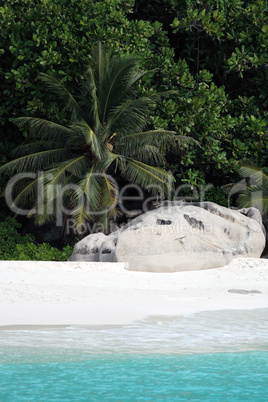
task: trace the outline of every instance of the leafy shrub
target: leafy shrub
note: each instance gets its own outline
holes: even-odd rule
[[[213,187],[209,189],[208,189],[205,194],[205,201],[210,201],[216,203],[216,204],[221,205],[225,207],[229,207],[228,202],[228,196],[225,190],[220,187]]]
[[[263,169],[268,163],[267,63],[268,14],[262,11],[267,9],[267,0],[208,0],[204,1],[182,0],[70,0],[7,0],[0,6],[1,54],[0,79],[1,83],[0,128],[2,123],[3,136],[9,140],[14,137],[16,143],[28,135],[27,129],[20,134],[9,121],[10,117],[29,115],[36,117],[47,116],[50,120],[65,123],[64,115],[52,98],[49,92],[43,94],[41,85],[35,78],[40,72],[51,74],[61,81],[72,93],[76,91],[77,82],[89,61],[92,44],[99,40],[114,53],[121,54],[136,53],[141,61],[141,67],[146,70],[158,68],[159,72],[147,75],[139,90],[139,96],[149,96],[153,93],[170,89],[179,91],[177,95],[157,103],[149,122],[152,129],[162,128],[176,131],[182,135],[188,135],[199,141],[201,147],[179,148],[176,153],[167,155],[168,164],[166,168],[172,172],[179,182],[200,185],[203,181],[223,186],[239,180],[239,160],[248,159]]]
[[[246,160],[242,162],[242,166],[240,170],[240,173],[242,177],[249,179],[247,187],[240,195],[238,199],[238,203],[241,208],[254,207],[260,210],[261,213],[268,215],[268,173],[268,168],[261,169],[257,166]]]
[[[211,187],[209,188],[204,184],[194,186],[190,186],[190,184],[186,183],[184,188],[182,188],[179,194],[179,197],[187,202],[194,202],[209,201],[225,207],[229,207],[229,203],[228,196],[227,192],[224,187]]]
[[[47,243],[39,244],[35,243],[34,235],[28,234],[24,236],[20,234],[18,230],[22,225],[13,218],[9,217],[0,223],[0,260],[23,260],[46,261],[66,261],[72,253],[72,249],[70,246],[66,246],[61,250],[51,246]]]

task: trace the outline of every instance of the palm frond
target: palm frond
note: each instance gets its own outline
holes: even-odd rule
[[[83,179],[79,183],[75,190],[75,202],[77,206],[75,210],[72,214],[75,220],[76,226],[79,230],[85,222],[94,218],[98,209],[99,204],[100,200],[101,190],[100,184],[101,178],[99,174],[94,169],[94,167],[92,167],[89,173],[87,173]]]
[[[96,168],[101,172],[103,171],[106,172],[110,167],[113,163],[115,163],[114,170],[116,171],[120,160],[121,164],[122,164],[125,158],[124,157],[124,156],[117,153],[112,152],[108,150],[106,150],[105,154],[104,154],[102,159],[96,164]]]
[[[85,142],[85,137],[81,130],[77,130],[77,126],[73,125],[73,131],[72,136],[69,137],[65,142],[66,147],[76,151],[74,152],[76,152],[80,153],[84,146],[86,141]]]
[[[101,230],[104,234],[108,234],[110,232],[109,227],[109,223],[110,219],[107,212],[103,212],[98,214],[95,219],[95,223],[96,223],[100,231]]]
[[[260,186],[261,187],[253,187],[248,188],[240,195],[238,199],[238,203],[240,208],[247,208],[254,207],[267,214],[268,212],[268,188]]]
[[[61,82],[51,76],[43,74],[39,76],[58,101],[69,113],[70,124],[64,126],[47,120],[33,117],[11,119],[19,128],[26,127],[30,133],[30,141],[14,149],[15,160],[1,167],[0,172],[12,175],[19,172],[34,171],[45,171],[39,180],[35,178],[22,180],[16,188],[14,199],[14,203],[33,206],[33,200],[39,198],[31,213],[35,213],[37,207],[39,208],[35,217],[36,222],[43,223],[57,212],[58,202],[66,205],[65,213],[73,216],[78,228],[85,222],[97,218],[108,228],[109,219],[116,214],[116,205],[118,201],[118,190],[116,182],[107,172],[117,172],[118,167],[124,176],[132,182],[148,188],[155,193],[172,188],[173,176],[158,167],[165,163],[164,153],[179,143],[188,143],[193,140],[188,137],[177,137],[174,132],[163,130],[154,130],[144,131],[151,105],[161,97],[177,94],[177,91],[166,91],[138,99],[132,86],[146,75],[155,71],[139,71],[138,58],[131,56],[112,57],[99,41],[93,50],[90,67],[81,81],[79,96],[70,94]],[[12,191],[11,186],[7,191]]]
[[[153,145],[147,144],[143,146],[135,149],[135,150],[136,151],[131,154],[136,157],[134,158],[146,164],[152,165],[155,166],[163,166],[166,162],[166,160],[163,154],[159,148],[159,147]]]
[[[147,117],[149,112],[149,107],[151,103],[149,98],[140,98],[132,100],[128,100],[113,108],[110,113],[108,117],[107,126],[107,131],[110,133],[118,133],[118,135],[123,135],[130,134],[134,133],[143,129],[147,121]]]
[[[261,211],[261,212],[268,213],[268,176],[259,168],[250,161],[244,160],[241,167],[240,172],[241,176],[246,178],[250,178],[251,183],[240,195],[238,199],[238,203],[241,208],[255,207]]]
[[[109,57],[103,56],[101,60],[99,58],[100,64],[97,73],[99,78],[98,85],[98,97],[100,110],[101,112],[100,119],[103,124],[106,121],[111,110],[123,101],[129,90],[128,81],[132,79],[138,64],[138,59],[131,56],[124,56],[110,59]],[[98,72],[101,71],[102,75]]]
[[[115,181],[109,175],[104,172],[102,172],[101,190],[102,194],[101,201],[101,210],[100,212],[108,213],[110,217],[115,215],[116,213],[116,206],[119,200],[119,193],[117,185]]]
[[[132,72],[131,76],[128,81],[128,86],[130,87],[142,78],[147,75],[150,74],[157,72],[159,70],[156,68],[151,70],[145,71],[133,71],[133,74]]]
[[[117,214],[116,206],[118,202],[118,198],[119,192],[118,188],[114,180],[108,175],[104,172],[102,172],[101,183],[101,200],[98,211],[95,215],[94,220],[98,224],[101,229],[101,231],[105,233],[109,233],[109,223],[110,219],[115,217]]]
[[[108,96],[105,103],[104,108],[104,116],[106,116],[106,113],[109,113],[110,106],[115,104],[114,101],[121,102],[128,91],[133,82],[133,73],[136,79],[136,70],[139,63],[138,59],[132,56],[126,55],[119,58],[114,58],[110,60],[107,71],[106,80],[106,86],[108,83],[107,92]]]
[[[176,137],[176,141],[177,141],[179,146],[187,145],[192,144],[196,145],[200,147],[201,147],[200,142],[191,137],[183,135],[177,135]]]
[[[102,43],[99,40],[93,48],[91,66],[88,71],[85,77],[86,78],[87,92],[90,92],[91,98],[90,115],[92,114],[94,123],[94,127],[97,132],[101,124],[102,114],[103,111],[99,103],[104,102],[105,91],[108,89],[104,87],[104,82],[106,81],[107,73],[107,69],[109,64],[110,58],[110,53],[106,51],[106,50]],[[85,102],[86,105],[86,97],[88,96],[86,93]],[[98,118],[95,120],[96,116]]]
[[[97,84],[95,80],[94,71],[90,68],[85,76],[85,83],[83,87],[84,91],[83,92],[83,96],[81,100],[81,104],[85,113],[87,117],[87,123],[93,126],[92,129],[98,133],[101,129],[101,125],[99,113],[100,108],[99,107],[98,91]]]
[[[65,108],[71,112],[71,120],[73,121],[77,121],[85,118],[83,111],[78,103],[68,90],[56,79],[49,75],[40,72],[39,77],[54,94],[58,100]]]
[[[50,175],[51,179],[49,181],[49,185],[53,186],[56,184],[61,184],[62,180],[65,180],[66,175],[72,175],[79,178],[82,178],[85,172],[89,167],[90,166],[90,162],[88,158],[85,157],[87,156],[82,155],[65,161],[61,163],[57,166],[47,171]]]
[[[128,158],[127,160],[126,167],[124,173],[127,179],[134,183],[138,184],[147,189],[150,185],[150,191],[155,194],[159,193],[159,189],[166,191],[173,189],[173,185],[174,179],[172,175],[160,168],[156,167],[150,166],[137,160],[132,159]]]
[[[5,194],[6,199],[10,199],[13,201],[10,207],[14,211],[14,207],[21,208],[27,208],[30,206],[32,207],[38,195],[38,183],[41,179],[42,181],[43,173],[35,179],[23,179],[17,182],[16,181],[15,194],[14,193],[14,186],[12,182],[9,182],[6,187]]]
[[[41,151],[60,148],[64,148],[66,142],[44,141],[38,141],[34,142],[27,142],[18,146],[14,149],[11,151],[11,155],[15,158],[19,158],[19,157],[27,155],[36,153]]]
[[[96,78],[96,82],[101,83],[105,80],[107,73],[107,69],[109,65],[110,61],[111,54],[108,50],[108,53],[106,49],[100,40],[94,45],[92,53],[92,59],[91,63],[92,69]]]
[[[100,184],[102,176],[97,169],[93,166],[89,172],[85,176],[78,184],[80,187],[85,196],[89,203],[90,210],[92,211],[96,211],[98,207],[100,200],[100,192],[101,194]]]
[[[158,146],[159,150],[164,153],[171,147],[176,145],[176,139],[175,132],[171,131],[161,130],[150,130],[150,131],[134,133],[129,135],[121,136],[119,140],[118,147],[119,152],[126,154],[124,155],[132,156],[134,155],[147,145],[154,145]]]
[[[79,203],[78,205],[72,213],[72,217],[74,218],[75,222],[75,226],[77,230],[82,232],[83,227],[88,221],[92,220],[92,216],[88,207],[88,204],[86,199],[84,195],[81,192],[79,199]]]
[[[76,126],[77,131],[79,131],[84,135],[85,141],[87,145],[90,145],[92,152],[96,157],[99,160],[101,160],[104,151],[103,150],[103,145],[99,140],[97,136],[85,121],[80,121],[82,122],[76,123],[75,128]]]
[[[88,166],[88,159],[84,156],[81,156],[65,161],[58,166],[47,171],[44,177],[44,180],[38,182],[39,186],[38,192],[40,197],[43,201],[42,206],[42,211],[38,211],[38,213],[35,219],[38,224],[43,224],[53,213],[54,204],[54,200],[58,198],[63,199],[63,192],[67,191],[66,185],[70,177],[72,177],[72,183],[75,182],[77,177],[81,177],[85,170]],[[68,189],[68,192],[75,193],[76,186],[70,186]]]
[[[20,128],[27,126],[32,137],[35,138],[45,140],[50,140],[54,141],[57,140],[62,141],[66,141],[67,138],[72,135],[72,129],[50,121],[45,119],[30,117],[19,117],[9,119]]]
[[[246,178],[247,177],[251,178],[251,182],[255,185],[264,185],[268,188],[268,176],[258,167],[248,160],[244,160],[240,162],[242,165],[239,172],[241,176]]]
[[[38,152],[34,154],[23,156],[7,163],[0,167],[0,173],[5,173],[10,176],[16,173],[21,172],[31,171],[36,172],[47,169],[50,165],[61,162],[72,155],[72,154],[69,150],[65,148],[57,149],[42,151]]]
[[[64,202],[67,199],[71,200],[73,195],[75,186],[74,186],[76,179],[71,175],[67,176],[67,175],[57,178],[53,177],[52,170],[44,173],[43,179],[38,182],[38,194],[39,198],[37,199],[33,209],[29,212],[28,217],[34,216],[35,223],[39,225],[43,224],[54,216],[58,214],[67,213]],[[71,181],[71,186],[67,188],[67,186]]]

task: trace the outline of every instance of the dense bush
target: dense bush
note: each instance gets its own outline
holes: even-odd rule
[[[2,55],[0,120],[9,136],[11,135],[8,119],[13,116],[45,116],[51,120],[58,119],[61,123],[65,117],[47,92],[44,97],[42,83],[36,79],[39,72],[54,74],[74,93],[77,81],[87,67],[92,44],[99,39],[117,53],[137,53],[145,69],[158,68],[161,73],[149,76],[140,88],[142,94],[174,88],[179,91],[178,96],[157,105],[151,121],[152,127],[176,130],[181,134],[191,135],[200,141],[201,148],[170,156],[170,165],[180,178],[185,178],[189,167],[205,174],[206,182],[213,182],[220,177],[227,183],[234,177],[240,159],[249,158],[256,164],[263,166],[267,163],[267,94],[267,83],[265,72],[267,64],[267,15],[261,11],[267,8],[267,1],[226,0],[222,2],[173,0],[157,1],[109,0],[101,1],[81,0],[77,1],[57,0],[26,0],[14,1],[8,0],[0,9],[1,16],[0,23],[2,38],[1,51]]]
[[[219,1],[207,0],[139,0],[135,2],[134,16],[152,22],[161,21],[168,32],[169,41],[172,46],[173,56],[164,50],[166,64],[158,62],[163,80],[156,85],[170,85],[179,89],[179,96],[160,104],[153,118],[153,124],[176,130],[183,134],[191,135],[200,141],[201,147],[169,157],[170,167],[177,171],[179,181],[187,179],[191,183],[188,172],[190,168],[207,181],[216,184],[224,184],[236,179],[236,173],[241,159],[248,158],[261,167],[268,165],[268,131],[267,96],[268,92],[266,73],[268,57],[267,47],[268,23],[267,12],[268,2],[261,0],[223,0]]]
[[[50,99],[49,94],[43,95],[43,86],[36,78],[40,72],[53,74],[74,89],[77,81],[88,66],[92,47],[98,39],[118,53],[151,54],[154,50],[149,39],[156,40],[159,45],[165,46],[167,40],[163,43],[164,34],[159,26],[151,26],[149,22],[137,21],[129,21],[127,16],[131,11],[134,4],[134,0],[110,0],[102,1],[82,0],[25,0],[15,1],[7,0],[4,6],[0,7],[0,24],[2,40],[1,42],[2,66],[0,71],[1,81],[2,100],[0,110],[0,121],[5,124],[11,116],[35,114],[44,114],[50,119],[57,117],[61,119],[55,103],[44,103],[46,98]]]
[[[180,186],[177,198],[177,200],[182,200],[186,202],[199,202],[206,201],[213,202],[217,204],[225,207],[229,207],[231,206],[229,201],[233,201],[234,200],[229,200],[228,195],[228,188],[222,187],[213,187],[209,185],[192,186],[188,184],[185,184]]]
[[[262,168],[268,165],[268,128],[267,97],[268,91],[266,74],[268,55],[267,51],[268,27],[267,0],[261,0],[105,0],[101,1],[83,0],[8,0],[0,8],[1,47],[0,52],[2,59],[0,71],[1,89],[0,122],[2,126],[2,135],[16,143],[21,140],[21,135],[9,122],[10,117],[26,116],[43,117],[62,123],[69,117],[59,109],[48,92],[44,96],[42,84],[36,78],[40,72],[52,74],[62,82],[73,94],[76,90],[78,80],[87,67],[91,46],[99,39],[116,54],[134,53],[140,57],[142,68],[148,70],[157,68],[159,72],[147,76],[138,89],[140,95],[147,95],[164,90],[175,89],[179,93],[156,104],[147,128],[174,130],[183,135],[189,135],[200,142],[200,147],[180,148],[175,152],[167,155],[167,167],[177,179],[177,184],[186,183],[193,185],[212,183],[216,187],[240,180],[238,176],[240,159],[248,159]],[[26,129],[22,134],[27,139],[28,133]]]
[[[35,243],[34,236],[30,234],[23,236],[18,231],[22,225],[11,217],[7,217],[4,221],[0,222],[0,260],[24,260],[47,261],[67,261],[72,252],[72,248],[69,246],[65,246],[62,250],[52,247],[47,243],[39,244]]]

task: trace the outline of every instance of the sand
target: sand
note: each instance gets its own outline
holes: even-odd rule
[[[231,309],[245,309],[268,308],[268,260],[262,259],[249,259],[241,258],[233,261],[228,265],[224,267],[200,271],[192,271],[172,273],[150,273],[129,271],[125,269],[126,264],[118,263],[52,262],[0,261],[0,326],[51,325],[102,325],[127,324],[145,317],[157,315],[173,316],[201,311]],[[259,291],[252,293],[236,293],[236,290],[251,291]]]

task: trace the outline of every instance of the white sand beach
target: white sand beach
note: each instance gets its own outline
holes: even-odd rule
[[[5,261],[0,261],[0,326],[35,325],[100,325],[127,324],[145,317],[157,315],[173,316],[201,311],[231,309],[245,309],[268,308],[268,259],[249,259],[241,258],[233,260],[228,266],[207,270],[170,273],[152,273],[129,271],[125,269],[126,264],[122,263],[49,262]],[[229,290],[255,291],[251,293],[228,292]]]

